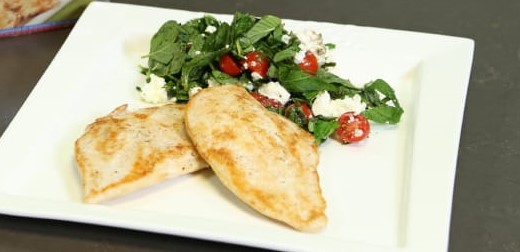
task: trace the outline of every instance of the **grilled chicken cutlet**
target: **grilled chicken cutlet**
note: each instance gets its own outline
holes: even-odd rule
[[[207,161],[223,184],[240,199],[259,212],[269,217],[285,223],[300,231],[314,232],[322,229],[328,221],[325,214],[326,204],[321,191],[317,169],[319,161],[319,153],[313,136],[282,116],[267,110],[242,87],[234,85],[225,85],[203,89],[189,101],[185,119],[187,131],[200,155]]]
[[[120,106],[106,116],[99,118],[87,127],[85,133],[75,142],[75,157],[82,179],[84,194],[84,202],[95,203],[128,193],[144,187],[149,186],[169,178],[193,172],[208,166],[206,162],[198,155],[185,131],[184,116],[186,105],[182,104],[169,104],[161,106],[146,108],[128,112],[126,105]]]

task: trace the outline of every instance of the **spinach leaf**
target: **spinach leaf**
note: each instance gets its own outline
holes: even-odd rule
[[[308,122],[305,114],[303,110],[300,105],[296,102],[295,105],[291,105],[286,108],[284,112],[284,116],[301,127],[305,129],[307,127],[305,127]]]
[[[378,79],[365,85],[365,92],[372,93],[376,93],[378,92],[385,96],[386,99],[382,99],[385,100],[389,100],[393,102],[396,107],[400,107],[400,105],[396,97],[395,92],[391,86],[385,81],[381,79]]]
[[[284,60],[292,58],[298,53],[300,49],[296,46],[297,47],[290,47],[286,49],[279,51],[275,54],[273,58],[273,62],[277,63]]]
[[[177,22],[173,21],[166,21],[154,35],[151,40],[150,48],[150,52],[147,56],[155,61],[159,62],[163,64],[167,64],[171,61],[172,57],[172,53],[174,49],[173,43],[175,42],[180,31],[180,26]]]
[[[204,15],[203,19],[205,23],[206,26],[211,26],[209,25],[217,27],[220,25],[220,22],[214,17],[210,15],[206,15],[208,14]]]
[[[359,90],[359,88],[356,88],[349,80],[343,79],[339,77],[332,73],[326,71],[320,68],[316,74],[316,78],[318,78],[328,83],[332,83],[339,84],[348,88],[355,89]]]
[[[206,72],[209,67],[209,64],[219,58],[226,49],[221,49],[221,50],[209,52],[203,52],[195,57],[191,61],[185,62],[182,68],[181,82],[183,89],[187,90],[189,82],[202,78],[200,77]]]
[[[230,43],[230,34],[231,30],[230,26],[226,23],[223,23],[223,24],[219,26],[217,30],[213,33],[208,35],[204,44],[203,49],[204,51],[209,52],[221,49]]]
[[[200,34],[196,34],[192,36],[191,36],[189,40],[190,40],[189,44],[187,44],[188,52],[189,57],[192,58],[200,54],[203,49],[203,48],[205,41],[205,37]]]
[[[183,34],[190,36],[190,35],[199,34],[203,33],[206,27],[206,25],[202,18],[197,18],[199,19],[193,19],[183,24],[181,28],[182,32],[180,33]],[[186,42],[190,42],[189,41],[182,39],[182,41]]]
[[[311,75],[300,69],[297,66],[293,67],[284,66],[279,68],[278,72],[280,83],[290,92],[302,92],[323,90],[332,91],[336,91],[337,87],[330,83],[324,81],[316,77]]]
[[[400,107],[383,106],[385,105],[377,107],[366,109],[365,111],[361,113],[368,119],[378,123],[383,123],[396,124],[399,122],[404,110]]]
[[[214,80],[221,84],[235,84],[239,83],[239,80],[233,77],[222,72],[217,70],[213,70],[211,73],[212,76]]]
[[[267,74],[268,77],[272,79],[277,79],[278,77],[278,69],[275,64],[271,64],[268,69]]]
[[[332,119],[328,119],[319,117],[315,117],[309,121],[308,127],[309,131],[313,134],[318,145],[324,142],[328,137],[334,133],[339,126],[339,124],[336,120]]]
[[[237,43],[237,47],[239,55],[242,55],[255,49],[256,43],[265,37],[269,35],[279,26],[281,26],[281,19],[275,16],[268,15],[263,17],[258,21],[243,35],[238,38]]]
[[[362,95],[367,103],[369,108],[363,114],[370,120],[381,123],[386,123],[395,124],[399,122],[402,115],[404,111],[400,105],[398,100],[395,94],[395,92],[389,84],[383,80],[377,79],[378,80],[369,83],[365,85]],[[382,99],[380,95],[384,96]],[[390,101],[393,104],[389,104]]]
[[[173,53],[175,49],[174,43],[167,41],[167,42],[159,44],[156,45],[152,47],[153,49],[148,56],[148,57],[156,62],[163,64],[167,64],[171,61],[173,57]]]
[[[256,21],[255,17],[251,16],[252,15],[242,13],[237,11],[234,15],[233,20],[230,26],[231,26],[232,33],[231,31],[232,36],[232,40],[235,41],[253,27]]]
[[[245,35],[245,36],[249,41],[252,45],[273,31],[279,26],[281,26],[281,20],[280,18],[275,16],[268,15],[261,18]]]

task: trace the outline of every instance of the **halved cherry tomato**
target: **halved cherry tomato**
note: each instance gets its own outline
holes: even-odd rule
[[[303,60],[304,61],[298,64],[301,69],[308,73],[312,75],[314,75],[317,73],[319,66],[318,61],[315,55],[311,51],[307,51]]]
[[[278,108],[282,107],[283,105],[279,102],[273,99],[267,97],[257,92],[251,92],[250,94],[265,107]]]
[[[336,134],[339,139],[340,140],[345,143],[352,143],[361,141],[369,135],[370,131],[370,125],[368,121],[364,116],[360,114],[356,114],[353,112],[346,112],[339,117],[338,121],[340,125],[336,131]]]
[[[221,71],[231,76],[236,76],[242,73],[242,70],[230,54],[225,54],[221,56],[219,63],[219,67]]]
[[[267,57],[262,53],[257,51],[254,51],[247,54],[244,62],[247,67],[248,70],[252,73],[256,73],[262,77],[264,79],[267,75],[268,70],[270,65]]]
[[[285,113],[286,117],[287,117],[291,110],[299,107],[303,113],[304,117],[305,115],[305,120],[307,121],[313,117],[313,115],[312,111],[306,103],[300,102],[296,102],[291,104],[285,109]]]

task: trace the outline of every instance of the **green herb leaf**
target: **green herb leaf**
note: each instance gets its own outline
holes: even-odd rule
[[[177,22],[173,21],[168,21],[162,25],[158,32],[154,34],[152,38],[150,48],[150,52],[147,56],[152,59],[163,64],[168,64],[173,57],[172,52],[173,54],[174,47],[173,43],[174,43],[179,33],[180,26]]]
[[[280,51],[275,54],[273,58],[273,62],[277,63],[287,59],[293,58],[299,51],[300,49],[297,47],[291,47],[284,50]]]
[[[231,26],[232,30],[232,37],[233,41],[236,40],[248,31],[253,27],[256,21],[255,17],[251,16],[252,15],[242,13],[240,12],[236,12],[233,18],[233,20],[230,26]]]
[[[212,74],[214,80],[221,84],[235,84],[239,83],[239,80],[233,77],[222,72],[217,70],[213,70],[211,73],[211,76]]]
[[[208,71],[210,63],[220,57],[224,51],[222,48],[221,50],[209,52],[203,52],[199,55],[195,57],[192,60],[185,62],[182,68],[181,83],[185,91],[188,87],[188,83],[195,80],[200,80],[206,71]]]
[[[180,43],[174,43],[173,46],[172,55],[172,59],[169,65],[168,71],[167,75],[172,75],[178,73],[181,69],[183,65],[185,59],[187,55],[185,51],[185,45]]]
[[[370,120],[380,123],[384,123],[395,124],[399,122],[402,115],[404,111],[400,105],[398,100],[395,94],[395,92],[389,84],[383,80],[377,79],[376,81],[366,84],[364,89],[362,95],[367,103],[369,108],[363,114]]]
[[[307,120],[305,114],[302,109],[301,106],[297,105],[294,105],[287,107],[285,111],[285,115],[284,116],[301,127],[305,129],[305,125],[307,124]]]
[[[336,120],[332,119],[326,119],[318,117],[317,117],[310,120],[308,126],[309,131],[313,134],[318,145],[325,141],[328,137],[334,133],[339,126],[339,124]]]
[[[326,43],[325,46],[329,49],[335,49],[336,47],[336,45],[332,43]]]
[[[324,81],[320,79],[305,72],[297,67],[280,67],[278,73],[281,84],[290,92],[303,92],[323,90],[332,91],[336,91],[337,87],[330,83]]]
[[[332,73],[326,71],[320,68],[316,74],[316,77],[328,83],[330,83],[341,84],[341,85],[352,89],[359,90],[359,88],[356,88],[349,80],[343,79],[339,77]]]
[[[402,108],[398,107],[384,106],[378,106],[380,107],[376,107],[365,110],[362,114],[368,119],[375,122],[380,123],[384,123],[395,124],[399,122],[401,117],[403,113],[404,112]]]
[[[396,107],[400,107],[399,103],[396,97],[395,92],[391,86],[385,81],[381,79],[376,79],[378,80],[369,83],[365,85],[365,91],[367,92],[376,93],[376,91],[382,94],[387,98],[394,102]]]
[[[261,18],[245,35],[245,36],[249,41],[252,45],[273,31],[279,26],[281,26],[281,20],[280,18],[275,16],[268,15]]]
[[[223,48],[230,43],[230,35],[231,29],[229,25],[225,23],[223,23],[223,24],[219,26],[217,30],[213,33],[208,35],[204,44],[203,50],[207,52],[218,50]]]

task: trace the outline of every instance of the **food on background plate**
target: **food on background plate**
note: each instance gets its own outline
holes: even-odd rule
[[[122,105],[106,116],[97,119],[85,129],[85,133],[75,142],[75,157],[80,172],[84,195],[83,200],[87,203],[96,203],[129,193],[138,189],[153,185],[166,179],[196,171],[208,167],[207,163],[199,156],[185,130],[184,122],[185,104],[166,104],[166,105],[129,111],[126,105]]]
[[[50,9],[58,4],[59,0],[0,0],[0,29],[16,27],[24,24],[31,18]]]
[[[244,86],[248,91],[268,109],[286,117],[313,135],[318,145],[335,136],[344,143],[350,143],[362,141],[369,135],[370,127],[364,127],[364,122],[388,124],[399,123],[403,110],[392,87],[383,80],[379,79],[367,83],[360,87],[329,71],[336,63],[330,61],[329,54],[335,49],[335,44],[325,43],[320,32],[309,30],[297,33],[286,30],[280,18],[269,15],[259,18],[244,13],[236,12],[231,23],[220,21],[210,15],[205,15],[182,24],[172,20],[165,22],[152,37],[149,54],[144,56],[148,58],[148,64],[140,70],[146,77],[146,81],[137,87],[145,101],[155,103],[170,101],[185,103],[201,89],[230,83]],[[338,120],[353,114],[352,120]]]
[[[190,99],[185,118],[186,129],[200,155],[207,161],[222,183],[240,199],[259,212],[269,217],[287,224],[298,230],[311,232],[320,230],[327,224],[327,218],[325,214],[326,203],[322,195],[317,168],[319,161],[318,147],[312,135],[282,116],[267,110],[242,86],[230,84],[202,90]]]

